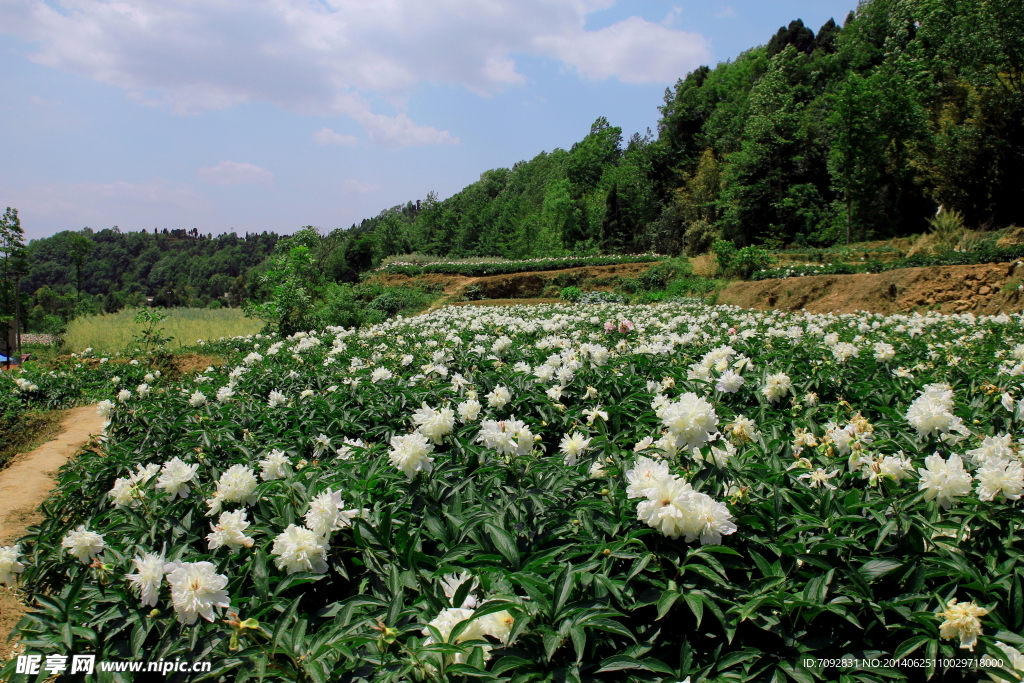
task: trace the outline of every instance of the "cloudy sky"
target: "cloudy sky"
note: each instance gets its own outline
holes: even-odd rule
[[[779,27],[798,17],[815,30],[833,16],[840,24],[856,0],[257,0],[0,0],[0,205],[17,207],[29,239],[86,226],[98,229],[198,228],[201,232],[292,231],[308,223],[328,230],[351,225],[388,207],[435,192],[444,199],[489,170],[580,140],[599,115],[631,134],[655,127],[664,89],[697,66],[732,59],[743,50],[766,41]]]

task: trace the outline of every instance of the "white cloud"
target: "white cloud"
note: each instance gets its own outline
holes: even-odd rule
[[[341,194],[363,194],[377,191],[382,189],[379,184],[365,183],[350,179],[346,179],[341,182]]]
[[[244,185],[273,185],[273,174],[268,170],[250,163],[229,161],[222,161],[215,166],[204,167],[197,169],[197,176],[200,181],[217,186]]]
[[[155,178],[141,183],[121,181],[106,183],[58,183],[8,187],[0,199],[0,204],[18,207],[27,235],[31,238],[36,238],[60,229],[89,226],[95,229],[106,228],[116,224],[127,230],[150,229],[154,227],[184,227],[190,218],[213,209],[204,196],[187,184],[173,184],[161,178]]]
[[[729,18],[737,16],[737,13],[731,5],[727,5],[713,15],[717,18]]]
[[[0,30],[36,46],[30,57],[37,63],[123,88],[133,100],[187,114],[264,101],[301,114],[350,116],[364,127],[371,140],[385,146],[452,143],[458,140],[452,133],[412,122],[399,106],[394,116],[372,111],[364,97],[374,95],[399,104],[424,83],[458,85],[483,96],[525,82],[514,59],[522,54],[559,59],[589,79],[615,78],[628,82],[672,82],[709,57],[704,38],[634,17],[594,32],[585,30],[587,15],[615,4],[613,0],[318,0],[39,0],[0,1]]]
[[[539,38],[537,42],[587,78],[598,80],[614,77],[631,83],[667,82],[686,74],[708,58],[707,41],[699,34],[676,31],[635,16],[596,31],[580,32],[573,35],[549,36]]]
[[[356,136],[338,133],[327,127],[325,127],[313,133],[313,138],[316,143],[321,146],[332,145],[339,145],[353,147],[358,146],[359,140]]]

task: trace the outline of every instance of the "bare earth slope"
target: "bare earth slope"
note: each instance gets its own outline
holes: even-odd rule
[[[27,527],[40,521],[41,517],[37,511],[38,506],[46,499],[55,483],[53,475],[65,462],[90,440],[91,436],[100,432],[103,421],[94,405],[72,409],[61,423],[61,433],[54,439],[24,455],[17,456],[11,465],[0,472],[0,545],[10,545],[23,535]],[[0,663],[9,658],[11,646],[6,637],[24,614],[24,608],[10,588],[0,587]]]
[[[909,312],[915,310],[936,310],[946,313],[996,314],[1000,312],[1014,312],[1024,310],[1024,291],[1017,290],[1017,282],[1024,277],[1024,268],[1012,263],[899,269],[877,274],[825,275],[758,281],[732,283],[721,292],[718,303],[758,309],[806,310],[812,312],[842,312],[865,311],[881,313]],[[1007,292],[1001,290],[1008,283]]]

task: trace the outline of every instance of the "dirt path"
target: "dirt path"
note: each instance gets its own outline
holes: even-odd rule
[[[61,433],[54,439],[26,454],[16,456],[11,465],[0,472],[0,545],[9,545],[15,542],[24,534],[27,527],[42,520],[37,508],[46,498],[54,485],[53,473],[95,435],[101,431],[103,421],[95,406],[84,406],[70,411],[61,423]],[[0,664],[9,658],[12,644],[7,641],[7,636],[23,615],[25,609],[10,588],[0,586]]]

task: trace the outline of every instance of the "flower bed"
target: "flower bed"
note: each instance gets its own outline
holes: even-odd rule
[[[257,335],[206,345],[232,359],[227,365],[178,383],[123,387],[102,406],[109,418],[104,454],[86,452],[63,470],[45,520],[15,547],[0,551],[0,579],[24,585],[40,602],[19,629],[29,651],[42,654],[95,653],[98,659],[211,660],[210,680],[515,680],[681,681],[718,680],[976,680],[984,668],[1010,680],[1024,644],[1020,553],[1024,347],[1021,316],[801,315],[689,304],[638,306],[592,304],[501,308],[454,307],[357,331],[338,329],[281,339]]]
[[[952,265],[969,265],[1008,262],[1024,258],[1024,246],[1002,249],[993,249],[965,252],[952,252],[940,255],[917,255],[885,263],[875,260],[871,260],[860,263],[839,263],[795,265],[772,269],[755,271],[751,277],[752,280],[782,279],[789,277],[798,277],[816,275],[851,274],[858,273],[875,273],[904,268]]]
[[[473,277],[509,274],[523,272],[557,270],[581,267],[614,265],[628,263],[638,263],[655,262],[665,257],[655,254],[638,254],[633,255],[543,258],[509,261],[475,263],[457,262],[440,262],[423,265],[395,262],[376,269],[373,273],[400,274],[411,276],[433,273],[453,274]]]

